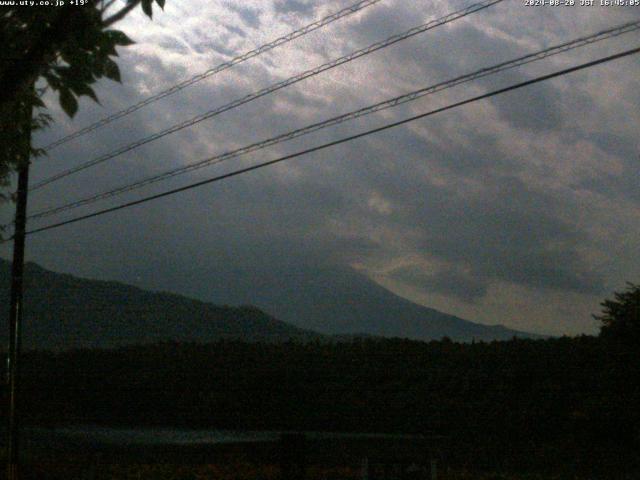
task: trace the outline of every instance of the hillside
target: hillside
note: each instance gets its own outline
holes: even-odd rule
[[[447,336],[456,341],[486,340],[505,340],[517,336],[523,338],[536,336],[498,326],[481,325],[416,304],[397,296],[356,272],[331,268],[282,275],[273,281],[268,277],[261,278],[260,288],[251,288],[249,284],[226,276],[227,289],[234,294],[214,297],[214,303],[208,303],[172,293],[152,292],[121,283],[83,279],[70,275],[51,272],[33,263],[27,263],[25,274],[25,305],[24,344],[26,348],[61,349],[83,347],[105,347],[162,341],[209,342],[223,338],[278,342],[293,338],[302,339],[320,338],[324,335],[335,335],[336,339],[357,336],[401,337],[427,341]],[[0,294],[8,299],[10,264],[0,259]],[[8,307],[0,310],[2,341],[6,339]],[[212,292],[224,291],[215,285],[223,280],[217,278],[210,283]],[[248,304],[257,306],[230,307],[224,304]]]
[[[291,338],[317,338],[317,334],[291,326],[268,315],[255,307],[239,307],[217,306],[174,294],[151,292],[120,283],[81,279],[70,275],[54,273],[31,262],[25,265],[25,312],[23,340],[25,348],[65,349],[83,347],[107,347],[130,344],[151,343],[160,341],[209,342],[224,338],[230,338],[247,340],[284,341]],[[10,263],[0,259],[0,293],[5,299],[9,299]],[[0,309],[1,341],[6,343],[8,308],[5,301],[5,308]]]
[[[542,338],[541,336],[509,329],[501,325],[485,325],[476,323],[414,303],[396,295],[360,273],[350,269],[333,266],[292,269],[287,271],[261,272],[259,289],[252,288],[250,276],[225,275],[225,288],[221,285],[212,285],[211,294],[214,302],[231,304],[244,303],[255,305],[277,318],[293,325],[332,335],[349,335],[356,334],[407,338],[426,341],[437,340],[447,336],[456,341],[469,342],[474,339],[478,341],[507,340],[515,336],[522,338]]]

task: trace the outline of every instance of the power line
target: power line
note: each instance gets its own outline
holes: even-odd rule
[[[306,71],[253,93],[210,111],[204,113],[155,134],[146,137],[89,161],[43,180],[35,184],[30,190],[37,190],[55,181],[121,155],[141,146],[194,125],[237,107],[321,73],[339,66],[416,35],[458,19],[503,1],[504,0],[486,0],[427,23],[411,29],[401,34],[394,35],[386,39],[359,50]]]
[[[550,57],[571,50],[640,29],[640,21],[635,21],[611,28],[583,37],[489,67],[399,96],[347,113],[313,124],[258,142],[202,160],[192,164],[170,170],[138,181],[60,206],[34,213],[27,218],[34,220],[42,218],[90,204],[128,192],[157,182],[219,163],[315,132],[319,130],[419,99],[425,96],[468,82]]]
[[[383,131],[420,119],[478,101],[544,81],[628,56],[640,53],[639,47],[562,70],[503,88],[421,114],[360,133],[268,161],[184,186],[140,199],[53,224],[28,231],[28,235],[41,232],[120,210],[185,191],[236,176],[295,158]]]
[[[487,8],[505,0],[485,0],[426,23],[408,30],[403,33],[394,35],[384,40],[336,59],[240,98],[222,106],[194,117],[181,123],[141,139],[103,155],[49,177],[35,184],[29,191],[34,191],[63,178],[114,158],[156,140],[184,129],[262,97],[349,62],[419,34]]]
[[[229,61],[220,64],[206,71],[147,98],[75,132],[61,138],[47,145],[42,149],[51,150],[74,139],[96,130],[114,121],[130,114],[148,105],[182,90],[202,80],[228,69],[236,65],[267,52],[329,24],[378,3],[383,0],[363,0],[330,15],[289,33],[257,48],[236,57]]]

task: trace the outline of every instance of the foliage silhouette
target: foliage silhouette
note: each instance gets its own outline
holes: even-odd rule
[[[442,446],[446,464],[493,471],[567,472],[586,474],[609,471],[613,478],[624,478],[622,470],[639,469],[638,444],[639,418],[634,405],[639,403],[637,367],[631,368],[621,357],[612,357],[603,338],[585,337],[467,344],[368,338],[334,344],[323,340],[275,344],[222,341],[212,344],[167,343],[110,350],[79,350],[63,353],[32,352],[25,365],[27,409],[31,424],[94,424],[130,426],[299,431],[336,431],[443,434],[448,438]]]
[[[628,282],[626,291],[620,292],[614,292],[614,300],[608,299],[601,303],[602,309],[602,315],[594,315],[594,318],[601,322],[601,337],[616,339],[626,342],[630,342],[638,345],[640,342],[640,285],[638,285]]]
[[[90,0],[85,5],[74,7],[66,6],[53,8],[49,6],[40,8],[23,6],[4,7],[0,16],[0,43],[2,50],[0,61],[0,141],[4,147],[0,150],[0,189],[6,189],[10,182],[10,174],[31,157],[43,155],[43,151],[31,148],[25,149],[24,140],[30,131],[48,126],[51,119],[45,112],[46,108],[40,97],[48,87],[59,93],[60,106],[71,118],[77,113],[79,96],[88,96],[98,103],[98,98],[92,87],[95,81],[103,77],[120,82],[120,74],[118,66],[114,59],[117,55],[116,47],[134,44],[123,32],[109,28],[139,5],[147,15],[151,18],[153,0],[128,0],[125,5],[114,10],[115,0],[102,1]],[[34,106],[37,112],[31,122],[20,121],[20,116]],[[34,88],[39,79],[43,79],[46,86]],[[160,7],[164,7],[165,0],[154,0]],[[6,194],[0,200],[8,200]]]

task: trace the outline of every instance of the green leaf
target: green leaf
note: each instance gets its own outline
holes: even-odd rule
[[[97,103],[100,104],[100,103],[93,89],[86,84],[82,83],[70,87],[77,97],[83,95],[88,96]]]
[[[115,48],[116,44],[115,39],[110,33],[112,31],[107,31],[102,34],[99,41],[96,46],[94,50],[96,54],[103,55],[107,55],[118,56],[117,52]]]
[[[160,7],[160,8],[164,10],[165,0],[156,0],[156,2]]]
[[[38,97],[34,97],[33,99],[33,103],[34,107],[42,108],[46,107],[46,106],[42,100]]]
[[[60,67],[57,71],[63,85],[63,88],[70,88],[81,87],[82,85],[90,83],[93,79],[89,66],[85,62],[68,67]]]
[[[70,117],[74,116],[78,109],[78,105],[77,101],[75,97],[70,90],[66,89],[62,89],[60,92],[60,104],[66,114]]]
[[[87,62],[86,64],[81,64],[75,65],[69,70],[67,75],[63,79],[66,83],[70,85],[87,84],[92,83],[95,79],[93,70],[92,66],[96,63]]]
[[[136,43],[128,37],[124,32],[117,30],[109,30],[103,33],[105,37],[116,45],[123,46],[128,46]]]
[[[141,1],[143,12],[150,18],[152,18],[152,6],[153,0],[142,0],[142,3]]]
[[[63,61],[70,65],[80,63],[85,61],[86,56],[86,52],[76,48],[65,48],[61,50],[61,57]]]
[[[48,155],[47,151],[41,148],[31,148],[31,156],[35,158],[44,156],[48,156]]]
[[[49,85],[55,90],[56,90],[60,89],[61,85],[61,83],[59,77],[52,72],[44,72],[44,74],[43,75]]]
[[[107,58],[104,62],[104,76],[114,81],[121,82],[121,78],[119,68],[117,64],[111,59]]]

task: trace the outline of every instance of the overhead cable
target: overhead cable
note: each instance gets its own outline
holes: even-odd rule
[[[43,149],[49,151],[61,145],[95,130],[132,113],[148,105],[182,90],[194,84],[241,63],[265,53],[338,20],[378,3],[383,0],[363,0],[355,3],[341,10],[267,43],[216,66],[206,71],[181,82],[124,109],[110,115],[90,125],[63,137],[43,147]]]
[[[403,33],[394,35],[386,39],[316,67],[252,93],[212,110],[199,115],[161,131],[143,138],[105,154],[54,175],[34,184],[29,191],[34,191],[61,179],[107,161],[149,143],[192,126],[257,99],[354,60],[424,32],[457,20],[466,16],[487,8],[505,0],[485,0],[408,30]]]
[[[640,53],[639,47],[558,71],[529,80],[515,84],[433,110],[357,134],[350,136],[268,161],[220,175],[167,191],[77,217],[31,230],[25,233],[29,235],[49,230],[131,207],[223,180],[312,153],[361,138],[446,111],[481,100],[512,91],[534,84],[618,59]]]
[[[42,218],[87,205],[153,184],[161,181],[235,158],[339,124],[409,102],[462,84],[550,57],[571,50],[624,34],[640,30],[640,21],[628,23],[551,47],[485,68],[442,82],[407,93],[372,105],[319,122],[255,143],[201,160],[195,163],[176,168],[79,200],[31,214],[28,218],[33,220]]]

